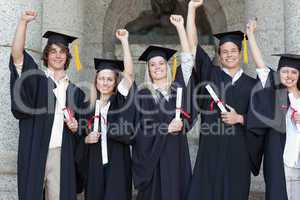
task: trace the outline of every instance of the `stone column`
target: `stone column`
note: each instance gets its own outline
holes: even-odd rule
[[[37,11],[39,15],[37,19],[29,24],[27,34],[26,50],[33,56],[34,56],[37,62],[39,62],[41,47],[41,27],[42,5],[42,0],[11,0],[9,1],[0,1],[0,61],[0,79],[1,83],[0,98],[0,122],[1,126],[0,131],[0,200],[10,199],[11,200],[18,200],[17,190],[16,167],[18,143],[18,122],[13,117],[10,111],[10,106],[9,77],[10,75],[8,66],[12,40],[14,36],[15,30],[21,14],[23,10],[32,9]]]
[[[262,1],[258,0],[245,0],[245,27],[248,20],[252,18],[257,17],[258,19],[256,36],[258,44],[261,50],[266,64],[274,68],[277,68],[278,58],[270,55],[276,53],[284,52],[285,41],[284,34],[284,9],[282,0],[266,0]],[[251,191],[258,192],[263,192],[265,188],[264,183],[263,176],[262,178],[262,171],[259,177],[252,178]],[[249,60],[250,62],[246,70],[251,74],[255,75],[255,67],[252,58],[251,53],[249,47]]]
[[[285,18],[285,49],[287,53],[293,53],[300,54],[300,39],[299,35],[300,29],[300,1],[296,0],[285,0],[285,6],[284,4],[285,10],[284,14]]]
[[[284,52],[285,48],[285,43],[284,20],[284,1],[280,0],[266,0],[262,1],[258,0],[246,0],[245,3],[246,3],[245,7],[246,9],[245,14],[245,25],[249,18],[250,19],[256,17],[258,18],[256,37],[258,41],[259,46],[261,50],[265,61],[267,65],[272,67],[276,70],[278,63],[278,58],[271,56],[271,54]],[[251,70],[254,72],[254,65],[252,61],[249,66],[253,67]],[[252,59],[250,55],[250,62]]]

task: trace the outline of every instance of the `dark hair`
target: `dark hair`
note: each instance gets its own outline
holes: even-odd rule
[[[70,52],[69,48],[64,45],[60,43],[53,43],[51,44],[47,44],[44,49],[43,52],[42,58],[43,62],[43,63],[47,68],[48,66],[48,56],[51,49],[52,44],[54,44],[58,46],[64,50],[66,50],[66,52],[67,56],[65,65],[64,70],[67,70],[69,66],[70,62],[72,58],[72,56]]]
[[[242,48],[241,50],[241,46],[238,45],[233,42],[238,48],[239,52],[241,52]],[[221,47],[224,43],[218,46],[218,53],[220,56],[220,51]]]

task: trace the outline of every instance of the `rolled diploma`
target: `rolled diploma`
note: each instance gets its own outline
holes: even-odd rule
[[[181,109],[182,103],[182,88],[177,88],[177,92],[176,103],[176,113],[175,117],[176,119],[180,120]]]
[[[222,102],[221,102],[216,94],[210,85],[208,85],[210,84],[206,85],[206,87],[205,87],[214,101],[215,103],[216,101],[217,105],[222,112],[227,112],[227,111]]]
[[[93,132],[98,132],[99,130],[99,121],[100,115],[99,117],[100,112],[100,100],[96,100],[95,110],[94,119],[94,123]],[[96,117],[97,115],[98,117]]]

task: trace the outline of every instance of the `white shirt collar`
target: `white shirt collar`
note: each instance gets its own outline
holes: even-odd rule
[[[241,67],[237,72],[232,78],[232,84],[233,84],[241,77],[243,73],[243,69]],[[230,76],[231,76],[227,68],[222,67],[222,70],[227,74]]]
[[[167,89],[162,89],[158,87],[158,86],[153,84],[154,91],[155,90],[161,91],[159,92],[163,95],[166,100],[169,100],[169,96],[168,91]]]
[[[56,83],[59,83],[63,81],[69,82],[70,79],[69,78],[67,74],[65,74],[65,75],[62,79],[58,80],[55,80],[54,76],[54,72],[52,71],[48,68],[46,68],[48,69],[44,71],[47,78],[51,77],[50,78]]]

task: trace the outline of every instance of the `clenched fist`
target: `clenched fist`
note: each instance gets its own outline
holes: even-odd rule
[[[27,23],[28,23],[32,21],[36,19],[35,18],[37,17],[37,12],[33,11],[25,11],[23,14],[22,12],[21,21],[23,21]]]

